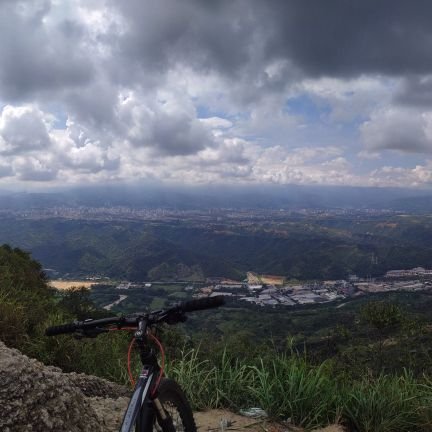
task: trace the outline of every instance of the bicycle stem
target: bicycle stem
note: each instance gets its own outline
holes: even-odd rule
[[[157,358],[153,349],[149,346],[148,342],[147,333],[148,325],[147,319],[142,318],[138,322],[138,327],[134,334],[135,340],[139,350],[141,362],[144,366],[146,364],[151,365],[159,369],[159,364],[158,366]]]

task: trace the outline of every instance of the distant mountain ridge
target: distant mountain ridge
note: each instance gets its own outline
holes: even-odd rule
[[[0,208],[5,209],[20,210],[61,206],[72,207],[86,206],[91,207],[110,207],[121,206],[137,208],[204,209],[211,208],[282,209],[297,208],[365,208],[394,209],[406,211],[413,209],[432,210],[432,191],[408,189],[329,186],[270,185],[252,186],[205,186],[183,187],[152,185],[115,185],[73,188],[62,190],[53,190],[46,192],[11,192],[3,191],[0,195]]]

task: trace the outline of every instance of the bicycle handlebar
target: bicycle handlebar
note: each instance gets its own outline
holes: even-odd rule
[[[63,334],[73,333],[77,330],[76,325],[75,323],[71,323],[67,324],[48,327],[45,331],[45,335],[48,336],[53,336]]]
[[[222,306],[225,302],[224,296],[216,296],[212,297],[182,302],[175,306],[166,310],[163,310],[152,313],[143,314],[106,318],[95,320],[78,321],[61,325],[48,327],[45,332],[45,336],[53,336],[63,334],[74,333],[79,330],[88,330],[113,324],[120,327],[125,326],[137,326],[139,319],[147,319],[151,325],[160,322],[170,322],[170,318],[175,315]]]
[[[95,320],[78,321],[61,325],[49,327],[46,329],[45,334],[47,336],[52,336],[62,334],[73,333],[78,330],[82,330],[94,328],[99,326],[103,326],[113,324],[121,324],[123,320],[126,322],[125,317],[113,317],[109,318],[106,318]]]

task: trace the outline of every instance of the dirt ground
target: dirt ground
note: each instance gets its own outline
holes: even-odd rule
[[[267,419],[251,418],[243,416],[224,410],[208,410],[210,411],[196,412],[194,413],[195,421],[199,432],[223,432],[227,431],[276,432],[300,432],[304,429],[292,427],[282,423],[269,422]],[[316,430],[313,432],[344,432],[344,429],[338,425],[332,425],[325,428]]]
[[[57,280],[50,280],[48,284],[54,288],[55,288],[59,290],[64,290],[69,289],[75,287],[75,288],[80,287],[90,288],[91,286],[95,284],[95,282],[89,281],[81,281],[77,280],[73,281]]]

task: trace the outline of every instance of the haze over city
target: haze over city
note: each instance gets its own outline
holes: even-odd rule
[[[150,181],[205,185],[210,183],[381,186],[429,188],[432,177],[432,66],[430,49],[432,6],[430,2],[378,1],[347,2],[340,0],[313,3],[302,1],[174,1],[46,0],[42,1],[3,1],[0,5],[0,185],[4,189],[15,187],[26,188],[141,181]]]

